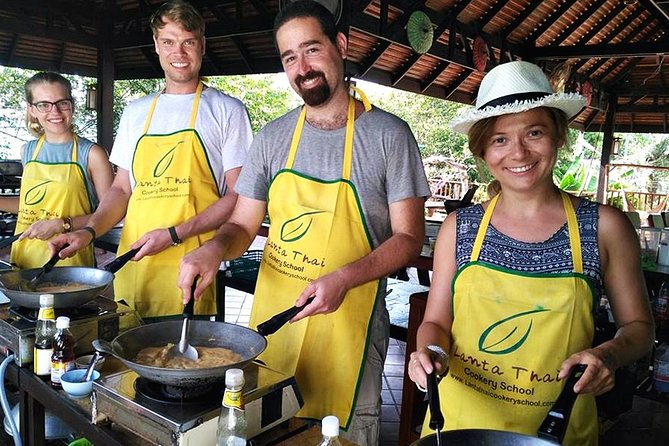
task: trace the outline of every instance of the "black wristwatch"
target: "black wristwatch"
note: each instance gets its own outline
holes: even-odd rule
[[[168,228],[168,230],[172,241],[172,245],[175,246],[179,245],[183,242],[182,241],[178,236],[177,234],[174,226],[172,226]]]

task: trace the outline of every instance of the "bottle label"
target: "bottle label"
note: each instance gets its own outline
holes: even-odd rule
[[[56,384],[60,384],[61,380],[61,376],[68,371],[74,369],[75,363],[71,361],[65,362],[55,362],[51,361],[51,382]]]
[[[224,399],[223,397],[222,405],[228,408],[236,409],[242,411],[244,410],[244,407],[242,399],[242,395],[241,391],[230,391],[226,390],[224,394]]]
[[[39,311],[38,315],[38,319],[45,320],[55,320],[55,312],[54,308],[40,308]]]
[[[51,357],[54,349],[46,349],[34,348],[34,373],[39,376],[46,376],[50,374],[51,368]]]

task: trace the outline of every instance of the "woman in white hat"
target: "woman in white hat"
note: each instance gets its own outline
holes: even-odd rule
[[[440,230],[434,253],[434,272],[425,315],[417,335],[418,350],[412,353],[408,371],[412,380],[424,388],[427,373],[445,374],[439,386],[446,430],[476,428],[501,430],[535,435],[574,364],[587,364],[587,369],[573,388],[578,394],[563,444],[580,445],[597,444],[597,417],[594,397],[613,388],[615,369],[648,353],[654,340],[653,322],[640,265],[638,236],[624,214],[616,209],[564,193],[552,182],[558,149],[567,141],[568,121],[584,107],[584,99],[576,94],[554,94],[540,67],[526,62],[509,62],[492,69],[482,81],[475,108],[452,121],[452,129],[469,135],[469,148],[475,156],[484,162],[498,184],[498,193],[490,201],[451,213]],[[603,293],[609,298],[618,329],[615,338],[592,348],[594,325],[593,313]]]

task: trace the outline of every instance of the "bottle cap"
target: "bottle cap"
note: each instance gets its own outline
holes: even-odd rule
[[[69,328],[70,324],[70,318],[66,316],[59,316],[56,320],[56,328],[59,329]]]
[[[339,421],[337,417],[330,415],[323,418],[322,423],[322,436],[334,437],[339,435]]]
[[[39,297],[39,303],[40,307],[53,307],[54,301],[54,295],[52,294],[41,294]]]
[[[234,368],[227,370],[225,376],[225,383],[227,387],[239,387],[244,385],[244,379],[243,370]]]

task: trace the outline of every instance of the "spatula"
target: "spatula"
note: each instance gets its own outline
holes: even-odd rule
[[[24,285],[28,291],[35,291],[38,283],[41,279],[43,275],[51,271],[54,266],[60,259],[59,252],[56,252],[41,268],[33,278]]]

